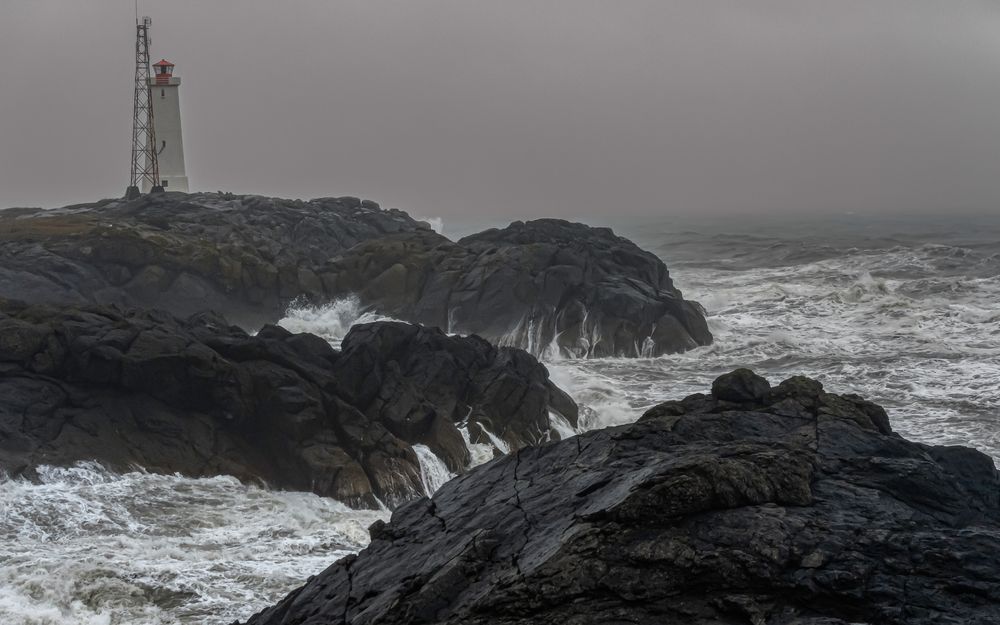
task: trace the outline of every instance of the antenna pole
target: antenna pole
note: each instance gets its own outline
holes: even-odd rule
[[[151,86],[150,87],[149,30],[152,20],[148,17],[143,17],[142,21],[136,23],[135,70],[132,146],[132,159],[129,185],[126,191],[126,199],[132,199],[140,195],[144,187],[151,193],[162,192],[163,188],[159,176]]]

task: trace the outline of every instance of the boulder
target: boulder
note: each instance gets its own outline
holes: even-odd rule
[[[917,444],[892,433],[883,409],[856,396],[826,393],[817,381],[797,377],[771,388],[750,371],[738,371],[717,380],[710,395],[696,395],[652,408],[635,424],[586,433],[568,440],[526,448],[453,479],[434,494],[397,508],[389,522],[371,526],[371,544],[359,554],[339,560],[274,606],[249,619],[246,625],[414,623],[469,624],[562,623],[829,625],[872,623],[897,625],[982,624],[1000,622],[1000,477],[989,457],[970,449]]]
[[[280,488],[313,491],[359,507],[394,506],[424,494],[420,461],[412,445],[425,444],[454,473],[463,473],[471,464],[468,442],[488,445],[497,453],[560,438],[550,415],[576,424],[576,404],[549,381],[546,369],[523,350],[496,347],[477,337],[450,337],[437,330],[392,321],[356,326],[338,351],[318,337],[268,325],[253,337],[214,314],[201,314],[183,320],[161,311],[125,311],[109,307],[30,305],[0,299],[0,471],[30,477],[35,467],[95,460],[120,471],[139,466],[149,471],[201,476],[228,474]]]
[[[739,403],[745,403],[762,402],[766,400],[771,390],[770,385],[767,380],[748,369],[742,368],[718,377],[713,383],[711,392],[713,397],[723,400]]]

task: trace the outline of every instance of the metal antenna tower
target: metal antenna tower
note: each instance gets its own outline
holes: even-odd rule
[[[151,25],[151,18],[143,17],[141,21],[137,18],[136,57],[134,95],[132,145],[132,160],[129,185],[126,192],[126,199],[134,199],[140,195],[144,186],[152,193],[163,192],[158,167],[151,88],[150,84],[149,29]]]

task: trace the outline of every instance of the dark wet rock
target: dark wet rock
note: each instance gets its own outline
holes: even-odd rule
[[[991,459],[975,450],[910,443],[891,432],[880,408],[858,397],[826,393],[817,381],[794,377],[767,392],[751,372],[737,371],[715,383],[720,395],[697,395],[655,407],[634,424],[585,434],[560,442],[527,448],[462,475],[441,488],[432,499],[418,499],[396,510],[390,522],[372,526],[370,547],[336,563],[275,605],[247,621],[250,625],[412,623],[718,624],[986,624],[1000,621],[1000,480]]]
[[[495,343],[518,345],[537,355],[554,348],[566,356],[655,356],[709,344],[712,339],[700,305],[683,299],[662,260],[609,230],[555,219],[541,219],[471,235],[455,243],[428,231],[412,231],[362,243],[338,256],[322,269],[324,282],[334,295],[358,294],[365,306],[399,318],[481,336]]]
[[[109,307],[29,305],[0,299],[0,468],[8,473],[31,475],[34,466],[96,460],[118,470],[138,466],[154,472],[177,472],[192,476],[228,474],[282,488],[313,491],[358,506],[376,506],[376,497],[391,506],[421,494],[420,466],[412,445],[425,444],[458,474],[470,464],[469,452],[459,428],[465,427],[473,443],[491,443],[487,430],[512,449],[560,437],[550,425],[550,412],[575,425],[577,405],[550,382],[545,368],[523,350],[495,347],[480,338],[448,337],[438,330],[389,321],[358,326],[347,336],[340,352],[318,337],[268,325],[253,337],[216,315],[204,313],[183,321],[161,311],[123,312]]]
[[[712,387],[712,396],[725,401],[750,403],[761,402],[766,400],[771,391],[770,385],[766,379],[745,368],[742,368],[721,376],[714,381]]]
[[[316,268],[332,256],[360,242],[400,232],[430,228],[399,210],[382,210],[373,202],[347,197],[305,201],[226,194],[164,194],[144,196],[132,201],[110,200],[52,210],[11,208],[0,213],[0,297],[36,302],[117,304],[132,307],[165,309],[182,316],[212,309],[248,329],[279,320],[292,299],[300,296],[322,300],[326,296]]]
[[[342,355],[333,372],[341,384],[354,390],[355,402],[366,407],[367,414],[380,415],[381,423],[393,434],[405,440],[426,444],[453,472],[459,472],[469,463],[468,448],[455,428],[454,423],[466,424],[472,443],[491,444],[488,432],[502,440],[509,449],[546,442],[555,436],[550,424],[550,413],[556,413],[572,427],[578,426],[577,405],[568,395],[549,381],[546,369],[532,356],[520,349],[496,348],[479,337],[458,338],[411,324],[382,322],[355,326],[342,343]]]
[[[557,220],[538,220],[480,233],[454,243],[399,210],[381,210],[375,203],[354,198],[325,198],[307,202],[250,196],[166,193],[129,201],[113,200],[52,210],[11,208],[0,213],[0,297],[36,302],[68,304],[91,303],[162,309],[184,316],[213,309],[248,330],[278,321],[293,301],[321,305],[340,298],[358,296],[366,310],[455,332],[480,335],[492,342],[524,347],[537,356],[551,345],[571,355],[657,355],[707,344],[712,341],[700,305],[682,299],[661,260],[608,230]]]

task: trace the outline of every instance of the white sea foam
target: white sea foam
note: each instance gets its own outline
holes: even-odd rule
[[[428,447],[422,444],[415,444],[413,449],[417,456],[420,465],[421,481],[426,495],[431,496],[435,492],[446,482],[456,476],[448,470],[444,462]]]
[[[549,411],[549,421],[550,427],[558,433],[561,441],[576,435],[577,432],[569,421],[562,415],[553,411]]]
[[[774,382],[799,373],[818,378],[833,392],[857,392],[887,407],[895,429],[905,436],[933,443],[972,445],[1000,459],[1000,431],[995,420],[1000,411],[1000,314],[995,303],[1000,300],[1000,276],[968,277],[953,269],[941,276],[940,258],[952,258],[940,245],[877,251],[854,251],[843,256],[797,265],[726,271],[710,268],[686,268],[682,274],[684,294],[705,304],[716,343],[683,354],[639,359],[564,360],[546,363],[554,380],[581,404],[581,427],[587,429],[634,421],[645,408],[660,401],[707,391],[715,376],[741,366],[751,367]]]
[[[17,479],[0,480],[0,623],[23,625],[137,625],[230,623],[270,604],[333,561],[364,546],[368,542],[367,526],[387,513],[351,510],[337,502],[310,494],[266,491],[228,477],[193,479],[136,472],[119,475],[88,462],[72,468],[41,467],[38,483]]]
[[[651,401],[643,395],[635,396],[616,379],[609,377],[608,373],[616,369],[615,362],[622,362],[621,369],[625,369],[633,361],[626,359],[604,359],[591,361],[562,359],[558,361],[546,363],[550,378],[556,385],[567,392],[577,403],[580,409],[578,430],[583,431],[633,422],[637,418],[636,409],[637,404],[647,404]]]
[[[478,443],[472,443],[467,424],[463,424],[458,428],[469,451],[470,456],[469,469],[488,462],[494,458],[494,448],[492,444]]]
[[[328,340],[334,347],[338,347],[353,325],[380,321],[396,321],[396,319],[373,312],[364,310],[357,296],[349,296],[319,306],[307,305],[293,305],[289,307],[284,318],[279,321],[279,325],[292,332],[314,334]]]
[[[480,423],[480,427],[489,439],[494,447],[503,454],[506,455],[510,454],[510,447],[508,443],[501,438],[497,436]]]

